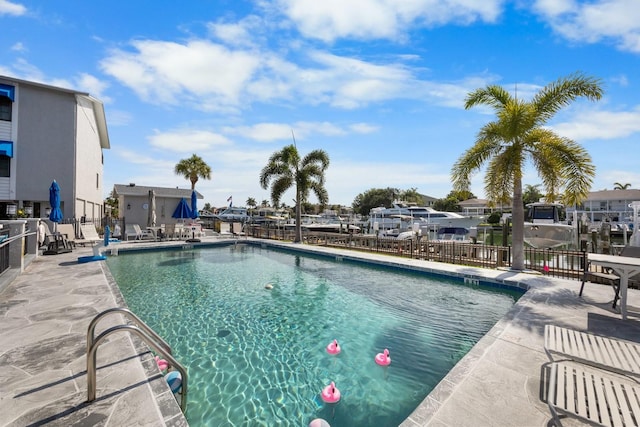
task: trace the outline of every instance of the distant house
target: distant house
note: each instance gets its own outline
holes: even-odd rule
[[[584,212],[589,220],[593,222],[608,220],[616,222],[629,222],[633,214],[633,210],[628,205],[634,201],[640,201],[640,190],[636,189],[627,189],[625,190],[605,190],[590,192],[587,198],[583,203],[576,207],[567,206],[567,215],[572,215],[575,210],[580,215]]]
[[[511,211],[512,207],[510,204],[501,206],[495,206],[491,207],[488,200],[484,199],[472,198],[474,199],[468,199],[464,201],[459,202],[463,215],[468,216],[477,216],[488,215],[495,211],[501,212],[506,211]]]
[[[421,206],[429,207],[433,207],[434,203],[439,199],[429,196],[420,194],[421,199],[422,197],[422,202]]]
[[[126,224],[138,224],[144,227],[148,225],[150,202],[150,191],[154,190],[155,196],[156,218],[156,223],[159,227],[162,224],[174,224],[179,221],[172,216],[181,199],[185,198],[190,207],[192,189],[186,189],[142,186],[131,183],[126,185],[118,184],[114,185],[114,193],[118,200],[119,212],[120,218],[125,220]],[[199,200],[203,199],[203,195],[196,191],[196,195]]]
[[[489,206],[489,202],[485,199],[481,199],[475,198],[462,201],[458,203],[461,209],[463,215],[468,216],[479,216],[491,213],[493,211]]]
[[[49,201],[49,188],[53,180],[57,181],[61,189],[61,208],[64,218],[100,218],[104,215],[103,180],[103,150],[110,148],[105,114],[102,102],[86,93],[0,75],[0,218],[11,218],[18,209],[23,209],[29,217],[44,217],[48,215]]]

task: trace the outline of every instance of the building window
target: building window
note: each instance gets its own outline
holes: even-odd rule
[[[99,174],[96,174],[96,188],[99,189]]]
[[[11,121],[12,119],[12,102],[9,98],[4,96],[0,96],[0,120],[7,121]]]
[[[10,172],[11,158],[5,155],[0,155],[0,177],[10,177]]]

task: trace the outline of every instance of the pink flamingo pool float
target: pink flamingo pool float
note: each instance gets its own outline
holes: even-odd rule
[[[330,385],[327,386],[322,390],[321,395],[322,400],[327,403],[336,403],[341,399],[341,394],[339,390],[335,387],[335,383],[332,381]]]
[[[375,362],[379,365],[384,366],[388,366],[391,362],[391,360],[388,349],[384,349],[384,353],[378,353],[375,357]]]
[[[169,363],[164,359],[160,359],[160,357],[159,356],[155,356],[155,360],[160,371],[164,371],[168,369],[169,365]]]
[[[336,355],[340,353],[341,349],[336,339],[335,339],[327,345],[326,349],[327,353],[331,354],[332,355]]]

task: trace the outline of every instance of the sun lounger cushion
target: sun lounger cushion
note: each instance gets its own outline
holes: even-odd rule
[[[640,426],[640,385],[634,382],[622,380],[614,375],[584,370],[582,366],[559,363],[552,363],[550,369],[549,384],[547,396],[547,403],[556,421],[559,414],[572,416],[595,425],[606,426]]]
[[[640,345],[633,342],[600,336],[552,325],[545,325],[545,350],[549,358],[553,361],[553,355],[556,355],[611,371],[627,375],[640,376]]]

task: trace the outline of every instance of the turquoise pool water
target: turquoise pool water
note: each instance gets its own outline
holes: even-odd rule
[[[521,293],[464,285],[458,281],[438,279],[423,275],[264,249],[254,246],[238,245],[219,248],[131,253],[108,258],[107,264],[130,308],[171,344],[175,356],[188,368],[189,384],[187,418],[191,426],[306,426],[315,418],[324,418],[334,427],[397,426],[412,412],[446,374],[513,305]],[[338,404],[324,404],[318,395],[333,380],[343,395]],[[377,366],[373,357],[388,348],[393,362],[387,367]],[[343,350],[337,357],[327,354],[324,347],[337,338]]]

